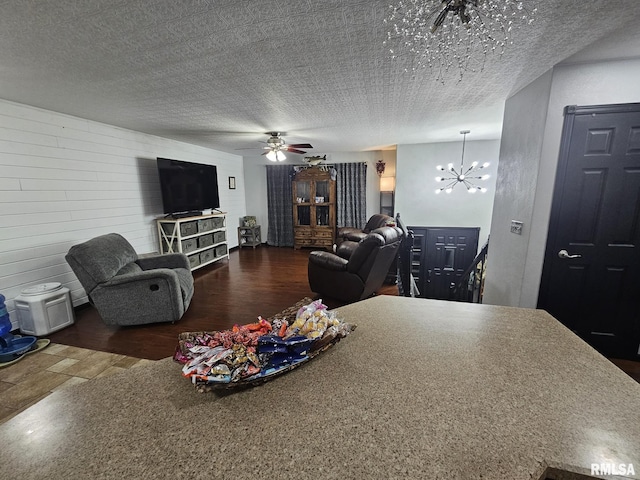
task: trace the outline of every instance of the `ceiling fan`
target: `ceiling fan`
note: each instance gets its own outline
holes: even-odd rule
[[[286,157],[283,152],[289,152],[299,154],[304,154],[307,152],[299,149],[308,149],[313,148],[309,143],[301,144],[292,144],[288,145],[282,137],[283,132],[266,132],[270,137],[268,138],[266,147],[262,147],[267,151],[262,155],[266,155],[267,159],[274,161],[284,161]]]

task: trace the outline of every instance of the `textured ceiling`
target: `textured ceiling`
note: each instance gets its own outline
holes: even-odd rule
[[[534,24],[516,31],[511,45],[503,56],[489,56],[482,71],[440,84],[429,70],[406,74],[407,59],[392,60],[383,42],[387,35],[384,20],[390,0],[48,0],[0,0],[0,98],[244,155],[260,154],[259,150],[235,150],[243,148],[259,148],[267,130],[285,131],[287,143],[313,143],[313,153],[367,150],[398,144],[458,140],[460,129],[471,129],[469,140],[500,137],[503,102],[512,93],[568,57],[589,60],[577,53],[589,44],[610,36],[620,41],[637,34],[640,6],[639,0],[530,0],[539,8]],[[600,55],[638,56],[638,52],[601,48]]]

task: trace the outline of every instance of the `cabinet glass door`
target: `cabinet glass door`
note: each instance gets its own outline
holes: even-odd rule
[[[316,209],[316,225],[319,226],[328,226],[329,224],[329,206],[317,206]]]
[[[311,207],[308,205],[296,205],[297,211],[298,225],[300,226],[304,225],[307,226],[311,225],[311,210],[310,212]]]
[[[331,201],[330,196],[329,181],[317,181],[315,187],[315,203],[327,203]]]
[[[299,181],[294,183],[295,187],[295,197],[297,203],[306,203],[310,202],[311,194],[311,186],[310,182],[306,181]]]

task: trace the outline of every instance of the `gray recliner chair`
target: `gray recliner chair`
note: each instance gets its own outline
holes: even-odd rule
[[[194,291],[194,283],[187,257],[181,253],[147,256],[140,258],[127,240],[117,233],[109,233],[71,247],[65,258],[85,290],[91,303],[95,306],[104,322],[109,325],[133,325],[163,322],[174,322],[180,319],[187,310]]]
[[[357,301],[373,295],[383,284],[391,264],[396,256],[404,234],[398,227],[383,227],[374,230],[367,235],[360,242],[346,241],[338,249],[338,254],[322,251],[312,251],[309,256],[308,269],[308,278],[311,290],[320,295],[349,302]]]

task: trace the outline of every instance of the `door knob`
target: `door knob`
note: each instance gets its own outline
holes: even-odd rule
[[[583,256],[579,254],[570,255],[567,250],[563,249],[558,252],[558,254],[559,258],[566,259],[580,258]]]

